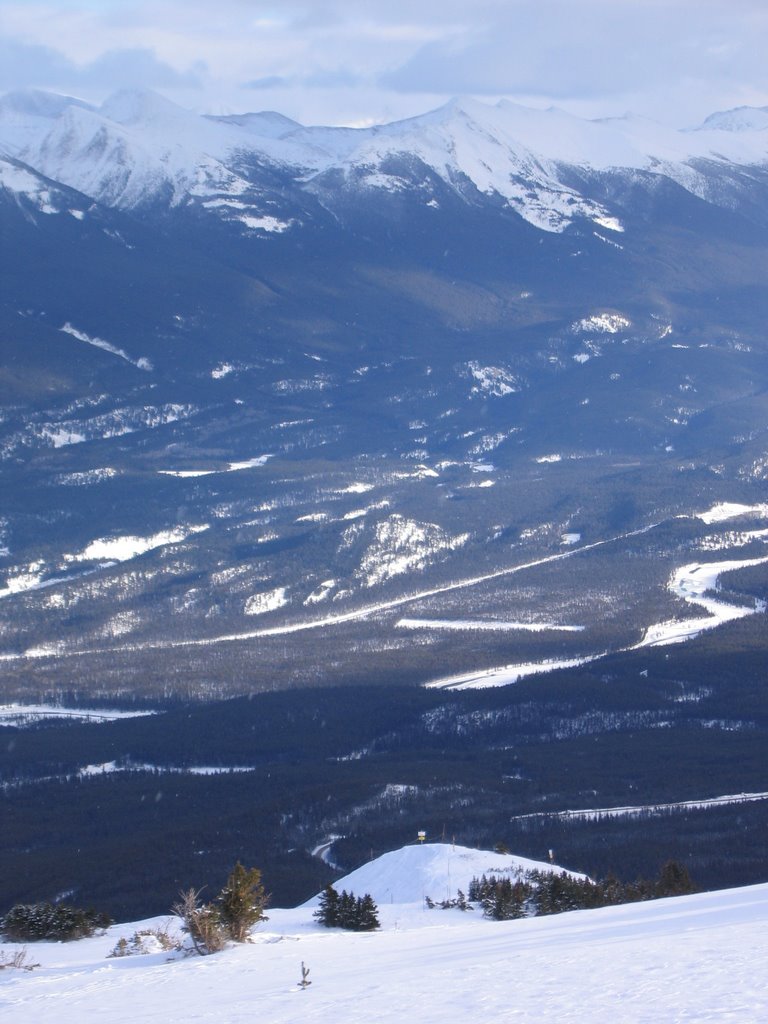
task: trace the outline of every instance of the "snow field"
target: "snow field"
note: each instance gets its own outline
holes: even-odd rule
[[[204,959],[160,952],[110,960],[107,955],[121,936],[128,938],[139,928],[163,925],[166,919],[113,926],[107,934],[74,943],[39,943],[28,946],[28,959],[41,965],[31,972],[7,970],[0,975],[0,1023],[55,1019],[57,1024],[163,1022],[250,1024],[256,1018],[274,1024],[357,1024],[362,1019],[391,1024],[414,1020],[426,1024],[462,1024],[487,1020],[592,1024],[728,1021],[751,1024],[768,1020],[768,989],[764,980],[768,951],[768,884],[745,888],[512,922],[488,922],[478,912],[425,910],[422,903],[379,903],[382,931],[362,934],[322,929],[312,920],[310,907],[271,911],[251,942]],[[395,885],[447,880],[435,865],[433,850],[445,869],[468,853],[475,864],[479,852],[427,846],[405,848],[360,869],[372,883]],[[302,962],[309,970],[310,987],[299,988]],[[352,889],[355,873],[337,884]],[[11,953],[19,947],[4,944],[0,952]]]

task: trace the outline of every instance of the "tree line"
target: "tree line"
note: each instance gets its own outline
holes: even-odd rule
[[[639,879],[625,884],[612,875],[597,881],[568,874],[535,870],[521,872],[514,878],[491,875],[472,879],[468,888],[468,900],[481,906],[486,917],[496,920],[506,920],[532,916],[542,916],[580,909],[589,909],[688,894],[697,891],[686,867],[673,859],[663,865],[656,880]]]

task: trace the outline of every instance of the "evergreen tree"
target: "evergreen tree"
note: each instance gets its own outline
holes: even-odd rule
[[[318,907],[313,914],[313,917],[322,925],[326,927],[336,927],[339,923],[339,913],[340,895],[330,883],[324,889],[319,898],[319,902]]]
[[[356,931],[369,931],[379,927],[378,913],[376,905],[370,894],[356,898],[353,893],[343,890],[340,895],[332,885],[327,885],[319,899],[319,904],[313,915],[318,922],[326,927],[339,927]]]
[[[342,890],[339,901],[339,906],[338,923],[340,927],[347,929],[354,929],[356,916],[356,902],[353,894]]]
[[[247,869],[238,861],[217,898],[219,917],[222,925],[234,941],[243,942],[247,940],[251,928],[261,921],[267,919],[264,912],[268,901],[268,897],[261,882],[261,871],[257,868]]]
[[[10,941],[22,942],[46,940],[55,941],[68,941],[90,936],[98,930],[108,927],[112,923],[109,915],[90,909],[75,908],[67,904],[53,904],[46,902],[31,904],[16,904],[0,921],[0,932]]]
[[[378,917],[378,909],[373,899],[370,894],[366,894],[356,900],[356,921],[355,930],[360,931],[371,931],[380,927],[380,923]]]
[[[662,897],[688,894],[697,891],[685,866],[674,860],[669,860],[662,866],[656,887],[655,896]]]

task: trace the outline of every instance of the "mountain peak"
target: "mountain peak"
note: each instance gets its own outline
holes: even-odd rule
[[[768,127],[768,107],[759,107],[742,106],[729,110],[716,112],[708,116],[697,130],[716,130],[732,132],[765,131]]]
[[[164,121],[170,118],[174,119],[196,117],[195,115],[155,92],[151,90],[122,89],[113,94],[98,108],[101,116],[114,122],[128,126],[150,122]]]
[[[236,126],[257,137],[280,139],[293,132],[303,130],[303,126],[298,122],[276,111],[261,111],[230,115],[205,115],[206,119],[217,123]]]
[[[62,95],[37,89],[25,89],[9,92],[0,97],[0,111],[4,114],[16,113],[20,115],[55,119],[68,107],[75,106],[91,110],[95,109],[89,104],[76,98],[66,95]]]

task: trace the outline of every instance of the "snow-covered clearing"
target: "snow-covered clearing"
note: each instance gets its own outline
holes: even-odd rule
[[[257,770],[251,766],[185,766],[159,765],[146,763],[138,764],[122,764],[113,761],[97,764],[89,764],[80,769],[77,774],[81,777],[98,776],[119,773],[149,772],[159,774],[194,775],[203,776],[237,774],[247,773]]]
[[[183,479],[188,478],[193,478],[223,473],[236,472],[257,467],[263,466],[274,454],[266,454],[246,460],[235,462],[230,462],[225,468],[221,469],[179,470],[158,470],[159,475],[171,476]]]
[[[437,619],[403,618],[396,623],[396,627],[414,630],[425,629],[453,631],[516,631],[539,632],[549,631],[580,632],[584,630],[584,626],[561,625],[553,623],[545,623],[510,621],[484,620],[451,620]]]
[[[516,816],[510,820],[516,820],[552,818],[594,820],[599,818],[636,817],[648,815],[662,815],[671,812],[702,809],[768,800],[768,792],[734,794],[697,800],[641,805],[571,810],[556,812],[540,812]]]
[[[571,331],[576,334],[593,332],[601,334],[615,334],[630,327],[632,322],[622,314],[602,312],[587,317],[575,322],[571,326]]]
[[[182,542],[190,536],[208,529],[207,524],[178,527],[144,537],[129,535],[96,539],[92,541],[81,551],[75,554],[64,554],[64,562],[103,560],[114,562],[127,561],[160,547]]]
[[[324,929],[312,921],[311,909],[273,910],[253,934],[253,942],[203,959],[162,952],[108,959],[119,937],[130,938],[138,928],[166,925],[167,918],[114,926],[106,934],[70,944],[37,943],[27,948],[28,961],[41,965],[30,972],[6,969],[0,977],[0,1022],[56,1020],[57,1024],[194,1021],[198,1024],[252,1024],[254,1017],[272,1024],[357,1024],[362,1019],[384,1024],[464,1024],[489,1020],[568,1024],[650,1024],[716,1021],[755,1024],[768,1019],[765,964],[768,959],[768,885],[508,922],[485,921],[478,911],[426,910],[419,894],[417,902],[398,902],[400,880],[419,889],[429,880],[430,863],[389,871],[380,861],[368,866],[368,890],[377,890],[381,931],[361,934]],[[446,863],[452,880],[461,874],[459,849]],[[432,877],[437,899],[448,880],[443,872]],[[309,988],[299,988],[302,963],[309,969]],[[352,875],[337,884],[362,894]],[[12,955],[19,947],[4,943],[0,950]],[[432,847],[406,848],[426,856]]]
[[[263,614],[276,610],[288,604],[287,591],[283,586],[269,591],[257,594],[251,595],[247,600],[244,607],[244,613],[249,616]]]
[[[768,517],[768,503],[764,503],[750,506],[731,502],[723,502],[715,505],[705,512],[698,513],[694,516],[707,524],[720,523],[744,515],[752,515],[762,517]]]
[[[568,668],[575,668],[604,656],[605,651],[599,654],[570,659],[538,661],[501,666],[439,678],[424,685],[428,688],[459,690],[468,689],[479,689],[513,684],[528,676]]]
[[[149,710],[128,711],[112,709],[76,708],[56,705],[8,703],[0,705],[0,724],[24,725],[48,718],[64,718],[94,722],[108,722],[126,718],[139,717],[156,714],[157,712]]]

